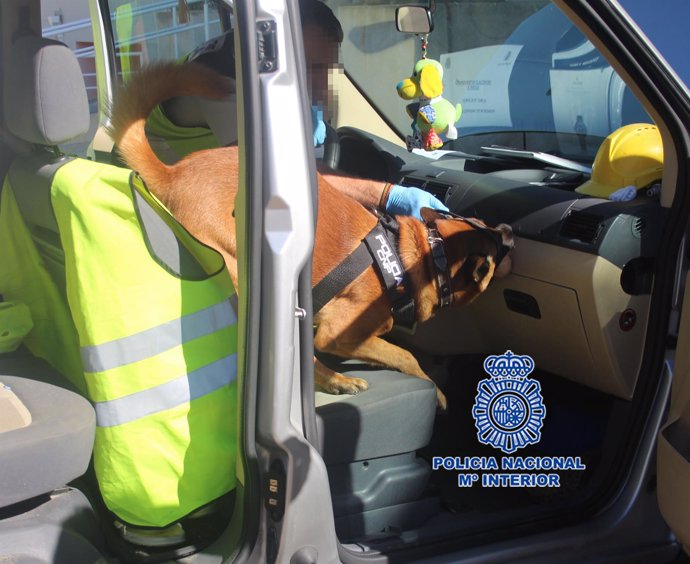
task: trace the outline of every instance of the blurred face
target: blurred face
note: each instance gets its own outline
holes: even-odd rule
[[[339,52],[339,43],[330,37],[320,28],[313,24],[307,24],[304,28],[304,44],[307,69],[307,78],[309,93],[312,104],[316,105],[325,106],[328,100],[328,82],[329,70],[337,65]]]

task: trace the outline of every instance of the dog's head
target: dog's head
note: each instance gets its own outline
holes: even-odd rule
[[[420,212],[428,229],[436,231],[442,241],[447,265],[446,269],[451,297],[451,304],[456,305],[467,304],[484,292],[493,278],[501,278],[510,274],[512,263],[509,254],[514,246],[513,232],[509,225],[501,224],[494,228],[488,226],[481,220],[474,218],[466,218],[447,212],[441,212],[424,207]],[[434,259],[436,268],[443,267],[443,260]]]

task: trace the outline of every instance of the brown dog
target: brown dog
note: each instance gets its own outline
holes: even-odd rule
[[[235,226],[232,213],[238,178],[238,147],[226,147],[196,152],[169,166],[162,163],[152,151],[145,134],[145,122],[150,112],[160,103],[171,97],[188,95],[219,99],[232,92],[233,82],[200,65],[193,64],[152,66],[140,72],[120,91],[113,105],[111,134],[126,164],[141,175],[149,188],[192,235],[222,254],[232,278],[237,286]],[[444,279],[453,305],[465,305],[483,292],[494,275],[506,275],[510,269],[510,259],[506,256],[497,269],[496,256],[503,250],[513,248],[512,232],[507,225],[492,230],[477,220],[468,222],[424,209],[425,223],[410,217],[398,217],[399,230],[398,251],[415,303],[415,321],[425,321],[439,308],[439,292]],[[425,379],[429,379],[410,352],[380,338],[392,329],[391,301],[372,264],[367,269],[326,304],[314,317],[316,329],[314,344],[317,350],[392,368]],[[319,202],[313,259],[313,286],[318,283],[354,250],[377,223],[377,218],[356,201],[339,192],[318,175]],[[346,377],[316,362],[316,383],[329,393],[355,393],[368,387],[365,380]],[[444,273],[439,274],[431,252],[428,228],[435,229],[444,244],[448,265]],[[446,399],[437,388],[438,404],[445,409]]]

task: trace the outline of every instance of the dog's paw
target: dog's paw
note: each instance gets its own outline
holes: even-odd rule
[[[324,387],[326,392],[333,394],[348,394],[355,395],[362,391],[368,390],[368,383],[365,379],[343,376],[338,374],[337,377],[333,377]]]

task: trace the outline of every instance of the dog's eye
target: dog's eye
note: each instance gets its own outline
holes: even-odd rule
[[[481,281],[489,274],[490,268],[490,262],[488,257],[485,257],[475,268],[473,272],[473,279],[475,283],[479,283]]]

